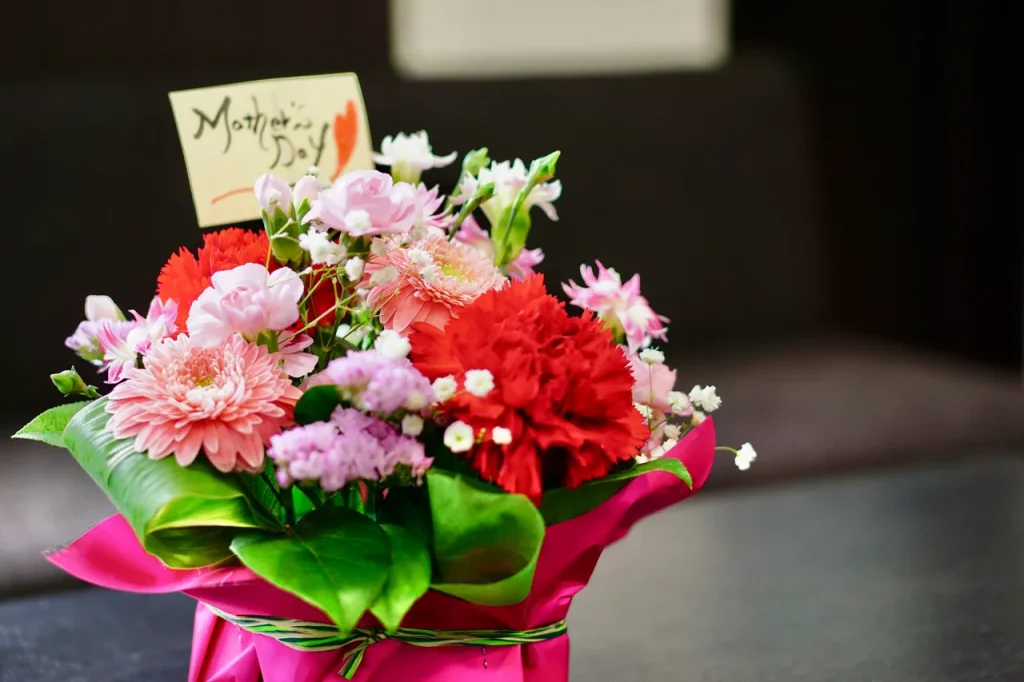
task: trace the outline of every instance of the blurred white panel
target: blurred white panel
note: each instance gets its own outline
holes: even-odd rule
[[[392,60],[399,73],[412,78],[468,78],[498,76],[572,75],[715,68],[728,54],[728,0],[391,0]]]

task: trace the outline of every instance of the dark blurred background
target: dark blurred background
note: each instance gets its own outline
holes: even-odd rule
[[[716,382],[725,401],[718,423],[725,442],[753,441],[762,457],[742,480],[723,460],[719,485],[950,456],[1024,443],[1021,407],[1022,253],[1015,137],[1019,113],[1010,102],[1016,79],[1001,77],[1017,56],[1009,3],[920,1],[846,3],[733,1],[728,12],[729,55],[715,68],[611,75],[406,80],[391,67],[388,2],[316,2],[287,6],[274,2],[85,3],[60,1],[4,8],[2,116],[5,169],[8,333],[4,337],[6,389],[0,406],[8,431],[60,399],[46,376],[73,362],[62,342],[80,319],[85,294],[109,293],[124,309],[148,305],[159,268],[177,246],[200,244],[167,91],[264,78],[351,71],[359,73],[375,143],[388,133],[426,129],[437,152],[489,146],[493,158],[532,157],[560,148],[559,175],[565,186],[557,225],[538,218],[530,241],[548,254],[542,268],[552,285],[577,274],[578,264],[599,258],[626,275],[639,272],[654,309],[672,318],[668,359],[680,372],[680,388]],[[64,452],[0,441],[0,498],[20,500],[23,516],[0,534],[0,589],[28,589],[41,574],[37,550],[68,535],[104,504]],[[448,169],[427,176],[449,190],[457,171]],[[55,501],[51,487],[58,474],[67,492]]]

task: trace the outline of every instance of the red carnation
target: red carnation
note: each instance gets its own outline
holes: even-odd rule
[[[607,474],[616,464],[634,457],[650,433],[644,420],[632,403],[633,378],[625,357],[601,322],[588,312],[581,317],[570,317],[557,299],[547,293],[541,275],[480,296],[442,330],[420,323],[413,326],[411,357],[417,368],[431,379],[453,374],[462,386],[466,370],[487,369],[494,377],[495,388],[482,399],[462,390],[441,406],[447,418],[468,424],[484,438],[466,454],[476,472],[512,493],[523,493],[539,504],[543,488],[572,487]],[[494,444],[490,434],[497,425],[511,430],[512,442],[507,445]]]
[[[178,304],[177,323],[179,330],[184,330],[191,305],[210,284],[212,275],[217,272],[231,269],[247,263],[266,263],[269,245],[265,232],[254,232],[240,228],[229,228],[205,234],[203,246],[199,248],[197,255],[193,255],[188,249],[183,247],[169,258],[159,273],[157,294],[162,299],[173,298]],[[270,271],[278,267],[276,261],[271,259]]]

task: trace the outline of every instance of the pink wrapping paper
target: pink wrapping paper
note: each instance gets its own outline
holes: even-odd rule
[[[328,618],[317,609],[267,583],[242,566],[188,570],[171,570],[143,550],[132,530],[120,515],[103,521],[67,547],[47,556],[50,561],[72,575],[105,588],[142,593],[183,592],[198,600],[194,626],[189,682],[338,682],[345,651],[299,652],[267,637],[253,634],[215,616],[205,603],[235,615],[276,616],[328,623]],[[431,590],[417,603],[402,622],[405,627],[437,629],[531,629],[565,619],[573,596],[587,584],[603,548],[623,537],[637,520],[686,498],[702,486],[710,471],[714,455],[715,435],[712,419],[706,420],[665,456],[681,459],[693,478],[692,490],[671,473],[656,471],[637,477],[602,505],[579,517],[547,528],[530,596],[519,604],[503,607],[482,607]],[[370,645],[354,679],[360,682],[564,682],[568,680],[569,648],[568,635],[536,644],[486,647],[452,646],[425,648],[387,640]]]

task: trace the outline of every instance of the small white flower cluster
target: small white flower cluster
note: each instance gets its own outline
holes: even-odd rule
[[[408,255],[410,261],[417,269],[420,276],[424,282],[429,282],[435,279],[439,275],[439,270],[430,253],[420,247],[415,247],[409,250]]]
[[[454,453],[467,452],[477,442],[486,439],[486,430],[481,429],[479,434],[474,433],[472,427],[461,421],[456,421],[446,428],[443,440],[447,448]],[[493,374],[487,369],[466,370],[463,388],[470,394],[477,397],[486,397],[495,387]],[[437,403],[442,403],[451,399],[459,391],[458,381],[454,376],[449,375],[435,380],[432,385]],[[513,437],[511,430],[497,425],[491,431],[491,441],[497,445],[508,445],[512,443]]]
[[[409,341],[398,333],[392,330],[383,330],[377,337],[374,342],[374,349],[387,358],[394,359],[407,357],[411,350],[411,345]]]
[[[702,409],[694,409],[691,418],[691,422],[695,425],[702,423],[708,414],[720,408],[722,404],[722,399],[717,394],[715,386],[705,386],[695,385],[691,390],[688,396],[689,403],[696,408]]]
[[[299,246],[310,254],[311,261],[315,265],[323,265],[334,266],[341,262],[347,253],[345,247],[339,243],[331,240],[326,230],[318,230],[312,227],[307,232],[299,235]]]
[[[745,471],[748,470],[753,462],[758,457],[756,452],[749,442],[743,444],[735,454],[735,463],[738,469]]]

